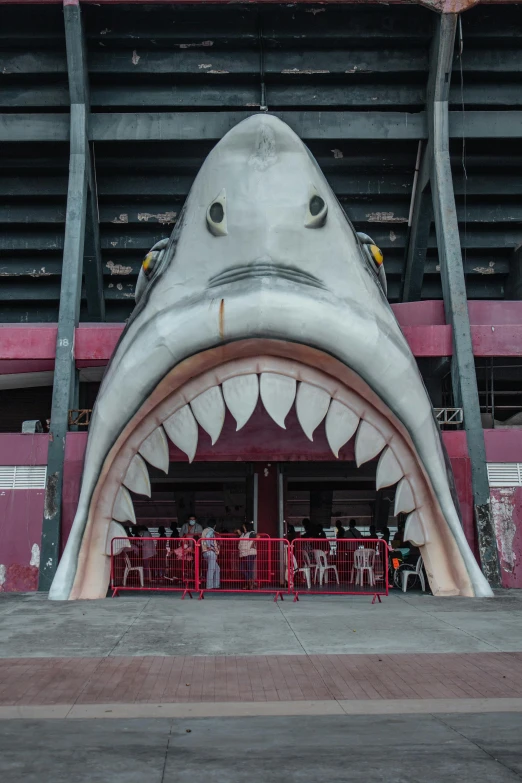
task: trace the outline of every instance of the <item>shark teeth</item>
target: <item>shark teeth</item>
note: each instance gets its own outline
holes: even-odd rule
[[[296,404],[296,411],[299,422],[304,432],[311,442],[313,440],[313,432],[325,417],[329,408],[331,399],[329,394],[321,388],[302,382],[301,382],[297,391]]]
[[[259,383],[257,374],[246,375],[234,377],[223,382],[222,387],[223,396],[226,404],[237,424],[236,431],[239,431],[249,420],[257,405],[259,394]]]
[[[213,446],[221,433],[225,418],[225,405],[220,386],[214,386],[201,394],[191,401],[190,406],[196,419],[203,429],[210,435]]]
[[[182,451],[187,455],[190,463],[192,462],[196,453],[198,441],[198,426],[191,409],[189,405],[185,405],[163,422],[163,426],[170,440]]]
[[[296,391],[296,379],[275,373],[262,373],[260,380],[260,394],[265,408],[274,421],[281,427],[286,429],[285,424],[285,419],[291,408],[294,402]]]
[[[136,519],[132,500],[129,491],[123,486],[121,486],[116,496],[112,514],[114,519],[119,522],[130,522],[136,525]]]
[[[133,458],[130,464],[123,482],[126,487],[135,493],[145,495],[151,497],[151,487],[146,463],[140,455],[136,454]]]
[[[355,442],[355,460],[358,467],[376,457],[382,450],[387,443],[381,433],[371,424],[363,419],[358,429]]]
[[[250,419],[258,403],[260,397],[267,412],[280,427],[285,428],[285,420],[294,403],[298,420],[306,437],[312,442],[315,430],[324,420],[326,438],[334,456],[338,458],[340,449],[355,436],[355,460],[358,467],[380,455],[376,471],[376,489],[380,490],[396,484],[394,516],[402,513],[409,514],[407,532],[417,540],[425,535],[412,489],[413,477],[406,478],[396,453],[396,446],[392,448],[377,427],[364,418],[367,414],[357,395],[346,392],[343,402],[333,398],[331,393],[320,387],[276,372],[268,371],[259,373],[249,373],[228,378],[202,392],[166,419],[143,442],[131,461],[114,505],[113,518],[115,522],[136,522],[130,491],[151,497],[151,487],[146,462],[167,473],[169,469],[169,440],[188,456],[189,463],[194,460],[198,446],[199,426],[208,433],[214,445],[222,433],[227,407],[236,421],[236,430],[240,430]]]
[[[409,482],[406,478],[402,478],[396,489],[395,497],[394,516],[397,516],[401,513],[408,513],[414,510],[416,506],[411,486]]]
[[[378,463],[376,475],[376,490],[396,484],[403,476],[403,471],[395,455],[389,446],[382,453]]]
[[[168,474],[169,466],[169,450],[167,437],[162,427],[158,426],[151,434],[140,446],[139,452],[144,459],[150,464]]]
[[[414,544],[414,546],[422,546],[426,544],[428,540],[423,527],[419,513],[417,510],[409,514],[407,518],[404,530],[404,539]]]
[[[327,414],[325,427],[327,439],[334,456],[338,458],[339,449],[347,443],[355,433],[359,424],[359,416],[346,406],[336,400],[332,400]]]

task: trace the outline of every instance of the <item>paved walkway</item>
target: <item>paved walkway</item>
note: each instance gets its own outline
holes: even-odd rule
[[[520,783],[522,776],[520,741],[522,734],[522,715],[513,714],[459,715],[442,713],[437,715],[351,716],[346,715],[242,718],[129,720],[34,720],[0,721],[0,780],[4,783],[190,783],[203,780],[207,783],[289,783],[295,781],[302,783],[417,783],[421,781],[431,783]]]
[[[474,783],[515,783],[522,780],[522,592],[503,592],[494,600],[436,599],[430,596],[395,594],[374,607],[368,598],[306,598],[298,603],[275,604],[268,598],[209,596],[203,601],[182,601],[176,596],[131,597],[91,602],[53,603],[38,595],[0,595],[0,780],[4,783],[39,783],[43,781],[86,783],[183,783],[204,778],[209,783],[316,781],[367,783],[371,781],[444,783],[452,779]]]
[[[33,658],[3,661],[0,670],[0,705],[121,704],[136,704],[220,702],[266,702],[352,700],[490,698],[522,698],[522,653],[475,653],[477,654],[355,655],[248,656],[210,657],[205,656],[73,658]]]
[[[0,595],[0,717],[44,716],[49,717],[215,714],[216,705],[227,706],[228,714],[321,714],[381,711],[462,711],[461,700],[482,705],[483,710],[522,710],[522,597],[519,591],[503,592],[494,600],[438,599],[420,594],[393,594],[380,605],[372,605],[368,597],[307,598],[295,604],[290,601],[276,604],[267,597],[209,597],[200,603],[175,596],[130,597],[89,602],[48,602],[44,595]],[[186,707],[180,712],[181,705],[197,705],[197,712]]]
[[[393,593],[380,604],[371,605],[371,597],[306,597],[297,603],[287,600],[276,604],[267,596],[244,596],[208,595],[204,601],[181,599],[177,594],[106,599],[98,601],[50,602],[42,595],[0,594],[0,658],[38,657],[171,656],[368,654],[522,652],[522,590],[503,591],[494,599],[435,598],[421,594]]]

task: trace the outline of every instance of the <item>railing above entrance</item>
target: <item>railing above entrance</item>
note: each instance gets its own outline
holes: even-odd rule
[[[445,428],[458,429],[462,427],[463,423],[463,408],[434,408],[435,417],[440,427]]]

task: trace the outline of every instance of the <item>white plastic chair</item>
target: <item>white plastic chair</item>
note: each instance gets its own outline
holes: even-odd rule
[[[310,568],[307,564],[303,567],[298,567],[298,564],[295,555],[293,557],[293,572],[294,576],[301,572],[304,574],[306,581],[308,589],[311,589],[311,572]]]
[[[309,552],[306,550],[302,550],[302,553],[305,567],[310,569],[310,574],[312,579],[315,584],[317,580],[318,567],[317,564],[314,564],[311,562]],[[313,574],[311,573],[313,568]]]
[[[362,547],[354,551],[354,560],[351,577],[351,582],[353,582],[354,570],[356,574],[355,584],[363,587],[364,583],[364,575],[367,571],[368,577],[369,585],[374,586],[376,581],[374,571],[375,549],[367,549]]]
[[[323,577],[326,586],[328,583],[328,570],[333,570],[338,584],[339,586],[339,577],[336,565],[332,564],[328,564],[325,552],[317,549],[313,551],[316,563],[315,580],[317,582],[317,575],[319,572],[319,582],[321,587],[323,583]]]
[[[422,556],[419,556],[415,568],[410,565],[411,571],[404,568],[401,571],[402,587],[402,591],[405,592],[407,591],[408,580],[410,576],[417,576],[419,577],[423,593],[425,590],[425,580],[422,568],[423,563]]]
[[[124,555],[126,565],[123,578],[123,585],[125,588],[126,584],[128,575],[133,571],[138,571],[141,585],[142,589],[144,586],[144,570],[142,566],[132,566],[130,559],[126,552]]]

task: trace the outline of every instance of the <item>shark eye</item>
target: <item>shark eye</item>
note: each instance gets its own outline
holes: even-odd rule
[[[148,279],[152,274],[156,265],[158,253],[150,251],[145,257],[142,263],[142,267],[143,271]]]
[[[217,197],[212,201],[207,210],[206,216],[207,226],[210,232],[217,237],[225,236],[228,234],[226,212],[226,193],[224,188]]]
[[[379,247],[374,243],[373,239],[366,234],[361,232],[357,232],[357,236],[362,244],[364,254],[373,270],[377,275],[378,280],[385,294],[387,293],[387,284],[383,261],[384,259],[383,254]]]
[[[311,188],[310,195],[305,222],[305,227],[314,229],[323,227],[326,222],[328,208],[323,198],[316,192],[314,188]]]
[[[374,244],[368,246],[372,257],[377,266],[380,267],[383,262],[383,254],[379,247]]]
[[[138,303],[149,284],[155,270],[159,268],[159,265],[163,258],[165,249],[170,241],[168,237],[157,242],[149,252],[143,259],[142,266],[139,273],[135,291],[135,301]]]

